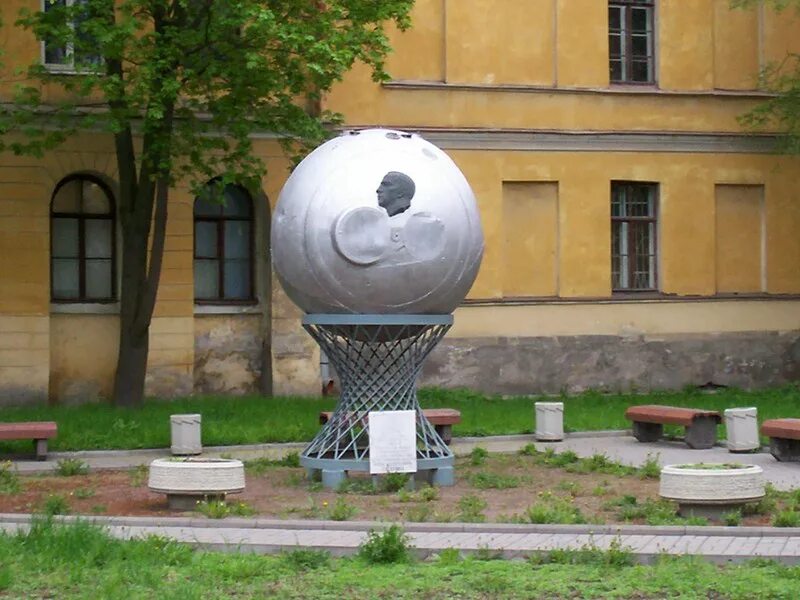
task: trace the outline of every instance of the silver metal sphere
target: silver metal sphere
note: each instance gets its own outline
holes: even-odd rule
[[[463,174],[444,152],[417,135],[383,129],[347,132],[317,148],[298,165],[283,187],[273,217],[271,236],[273,266],[289,297],[307,313],[394,314],[448,314],[464,299],[478,272],[483,251],[483,236],[475,197]]]

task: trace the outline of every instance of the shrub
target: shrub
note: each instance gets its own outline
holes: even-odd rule
[[[518,451],[519,454],[525,456],[535,456],[539,454],[539,452],[536,447],[533,443],[529,443],[522,448]]]
[[[281,466],[296,468],[301,466],[300,461],[299,452],[293,451],[285,455],[283,458],[278,461]]]
[[[786,510],[777,513],[773,520],[773,525],[776,527],[800,527],[800,512],[790,510]]]
[[[358,511],[355,507],[351,505],[343,498],[339,497],[331,508],[329,507],[327,516],[330,520],[339,521],[345,521],[350,519]]]
[[[387,473],[382,480],[382,489],[387,492],[393,493],[398,491],[406,486],[409,480],[409,475],[405,473]]]
[[[488,451],[484,448],[480,447],[474,447],[470,454],[470,463],[474,466],[479,466],[484,464],[489,455]]]
[[[413,492],[403,489],[399,490],[398,495],[398,501],[403,503],[416,502],[429,502],[437,500],[439,493],[437,488],[432,486],[426,486],[417,491]]]
[[[59,476],[73,476],[88,474],[88,465],[84,462],[78,459],[70,458],[65,459],[61,459],[57,461],[56,471]]]
[[[742,514],[740,510],[731,510],[733,511],[726,512],[721,515],[721,519],[723,523],[727,526],[740,526],[742,519]]]
[[[19,477],[11,462],[12,461],[4,461],[0,463],[0,494],[17,494],[20,490]]]
[[[660,476],[661,468],[658,460],[658,456],[653,457],[652,455],[648,454],[645,463],[639,468],[639,476],[644,479],[658,479]]]
[[[42,510],[45,515],[51,516],[56,515],[65,515],[69,513],[70,509],[68,501],[65,496],[58,494],[49,494],[46,498]]]
[[[528,507],[525,514],[527,522],[535,524],[582,524],[587,522],[585,517],[578,508],[572,505],[570,501],[564,499],[548,496],[543,500],[535,503]]]
[[[212,519],[222,519],[228,517],[231,513],[230,508],[224,500],[204,500],[197,503],[197,510],[206,517]]]
[[[367,562],[373,564],[384,564],[406,562],[410,559],[412,546],[409,541],[408,537],[400,526],[392,525],[383,531],[370,530],[367,535],[367,539],[359,547],[358,556]]]

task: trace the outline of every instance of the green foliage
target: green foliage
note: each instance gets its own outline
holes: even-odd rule
[[[328,519],[336,521],[346,521],[352,518],[356,514],[357,510],[354,506],[350,505],[344,497],[338,497],[333,505],[328,508],[327,517]]]
[[[247,472],[257,476],[262,474],[268,470],[277,467],[289,467],[296,468],[300,467],[299,455],[295,450],[288,453],[280,459],[272,459],[265,457],[258,458],[244,461],[244,465]]]
[[[431,515],[430,505],[424,504],[410,506],[405,512],[404,519],[409,522],[425,522],[429,520]]]
[[[474,466],[479,466],[484,464],[490,453],[483,447],[475,446],[472,450],[470,454],[470,463]]]
[[[573,565],[601,565],[607,567],[621,568],[631,566],[634,562],[634,557],[631,550],[623,546],[619,538],[614,538],[609,545],[608,549],[604,550],[591,543],[577,550],[571,550],[559,549],[532,555],[528,561],[535,565],[550,564]]]
[[[48,444],[55,451],[106,449],[167,448],[170,444],[169,415],[180,413],[201,413],[203,417],[203,444],[209,446],[265,443],[270,442],[306,442],[311,440],[319,428],[317,418],[320,411],[333,409],[335,401],[329,398],[277,397],[252,396],[237,398],[236,404],[221,396],[199,396],[166,400],[162,399],[147,400],[141,409],[134,412],[104,404],[10,407],[0,407],[0,421],[57,421],[60,434]],[[426,407],[451,407],[459,410],[463,416],[458,430],[461,435],[490,435],[525,433],[530,426],[530,397],[501,398],[469,392],[422,388],[419,401]],[[684,406],[695,406],[699,400],[696,394],[679,392],[653,393],[644,398],[640,395],[587,393],[565,397],[565,419],[570,420],[572,430],[623,429],[631,425],[624,418],[624,411],[630,405],[648,402]],[[794,413],[800,402],[800,386],[787,386],[782,388],[745,392],[731,389],[702,397],[703,406],[718,411],[737,406],[756,406],[760,419],[778,418]],[[113,434],[110,429],[118,418],[138,423],[137,433]],[[0,442],[0,452],[29,452],[29,443]],[[521,455],[538,463],[542,454],[531,445]],[[550,448],[549,456],[556,455]]]
[[[337,493],[348,493],[370,495],[376,494],[379,492],[378,488],[374,485],[371,478],[355,477],[349,477],[340,482],[337,488]]]
[[[147,465],[139,465],[128,470],[129,480],[131,487],[140,487],[146,483],[149,473],[149,469]]]
[[[320,550],[306,549],[293,550],[295,551],[285,552],[283,555],[284,560],[296,571],[307,571],[329,567],[331,562],[331,556],[329,552]]]
[[[197,503],[196,508],[198,512],[211,519],[222,519],[231,516],[235,516],[246,517],[255,515],[257,511],[246,503],[241,501],[237,502],[228,502],[225,500],[204,500]]]
[[[658,455],[654,456],[648,454],[645,463],[640,467],[638,472],[640,477],[644,479],[659,479],[660,477],[661,467],[658,460]]]
[[[388,473],[381,478],[381,487],[383,491],[391,493],[397,492],[408,484],[409,479],[409,475],[405,473]]]
[[[80,459],[70,458],[57,460],[56,473],[61,476],[70,476],[85,475],[88,471],[88,465]]]
[[[469,475],[469,481],[472,486],[481,489],[500,489],[515,488],[520,485],[520,478],[515,476],[504,475],[487,471],[482,471]]]
[[[785,510],[777,513],[773,519],[773,525],[776,527],[800,527],[800,512],[793,510]]]
[[[580,494],[580,487],[577,483],[573,481],[563,480],[555,487],[560,491],[567,492],[570,496],[575,497]]]
[[[81,488],[83,487],[75,489],[73,493],[76,498],[81,499],[87,499],[95,496],[96,492],[94,489],[88,488]]]
[[[535,456],[539,454],[539,452],[536,448],[535,444],[529,443],[519,450],[518,453],[523,456]]]
[[[373,564],[385,564],[406,562],[410,560],[412,547],[408,537],[400,526],[394,524],[382,531],[370,530],[365,541],[359,547],[358,556],[367,562]]]
[[[42,513],[48,516],[69,514],[70,508],[67,498],[61,494],[49,494],[45,499],[42,509]]]
[[[426,486],[418,490],[412,492],[404,489],[398,490],[398,500],[403,503],[412,502],[431,502],[437,500],[439,497],[439,493],[438,488],[431,486]]]
[[[780,494],[770,482],[765,485],[765,494],[762,499],[755,503],[747,503],[742,509],[742,515],[766,515],[770,514],[776,510],[778,505],[778,501]]]
[[[723,523],[727,526],[737,526],[741,525],[742,515],[741,510],[734,510],[723,513],[720,517]]]
[[[540,493],[540,500],[536,502],[527,508],[524,515],[527,522],[535,524],[582,524],[588,522],[581,511],[568,500],[553,495],[549,493]]]
[[[0,494],[17,494],[20,490],[19,478],[16,470],[11,461],[2,461],[0,464]]]
[[[483,512],[488,505],[485,499],[472,494],[462,496],[458,502],[458,506],[459,512],[457,520],[463,522],[483,522],[487,519]]]
[[[198,512],[210,519],[223,519],[230,516],[231,512],[229,507],[225,500],[204,500],[197,502],[196,509]]]
[[[738,565],[716,565],[691,557],[660,557],[651,565],[625,565],[624,547],[616,554],[586,546],[587,554],[556,553],[542,559],[532,558],[536,565],[520,561],[479,561],[471,558],[461,559],[457,550],[442,550],[437,560],[371,565],[362,560],[328,558],[324,555],[263,555],[209,551],[157,537],[124,541],[112,538],[100,528],[81,522],[67,526],[37,518],[28,533],[0,534],[0,594],[9,598],[266,598],[346,598],[355,600],[379,598],[481,599],[564,598],[605,598],[654,599],[659,598],[748,600],[752,598],[795,598],[799,568],[761,559]]]

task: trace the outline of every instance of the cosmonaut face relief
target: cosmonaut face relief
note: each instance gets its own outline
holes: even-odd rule
[[[281,192],[272,221],[272,257],[276,272],[289,297],[307,313],[387,314],[449,314],[461,302],[476,278],[483,251],[483,237],[476,200],[463,174],[444,152],[417,135],[380,128],[345,133],[317,148],[298,165]]]

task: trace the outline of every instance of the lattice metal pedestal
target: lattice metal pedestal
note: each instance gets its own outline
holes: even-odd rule
[[[454,485],[454,455],[422,413],[416,395],[416,379],[427,356],[453,324],[452,315],[360,315],[314,314],[303,317],[303,325],[327,355],[340,377],[341,396],[332,416],[301,455],[300,462],[312,476],[320,474],[324,487],[334,488],[344,481],[349,471],[369,471],[369,434],[368,414],[372,411],[414,410],[416,415],[417,455],[418,474],[437,485]]]

